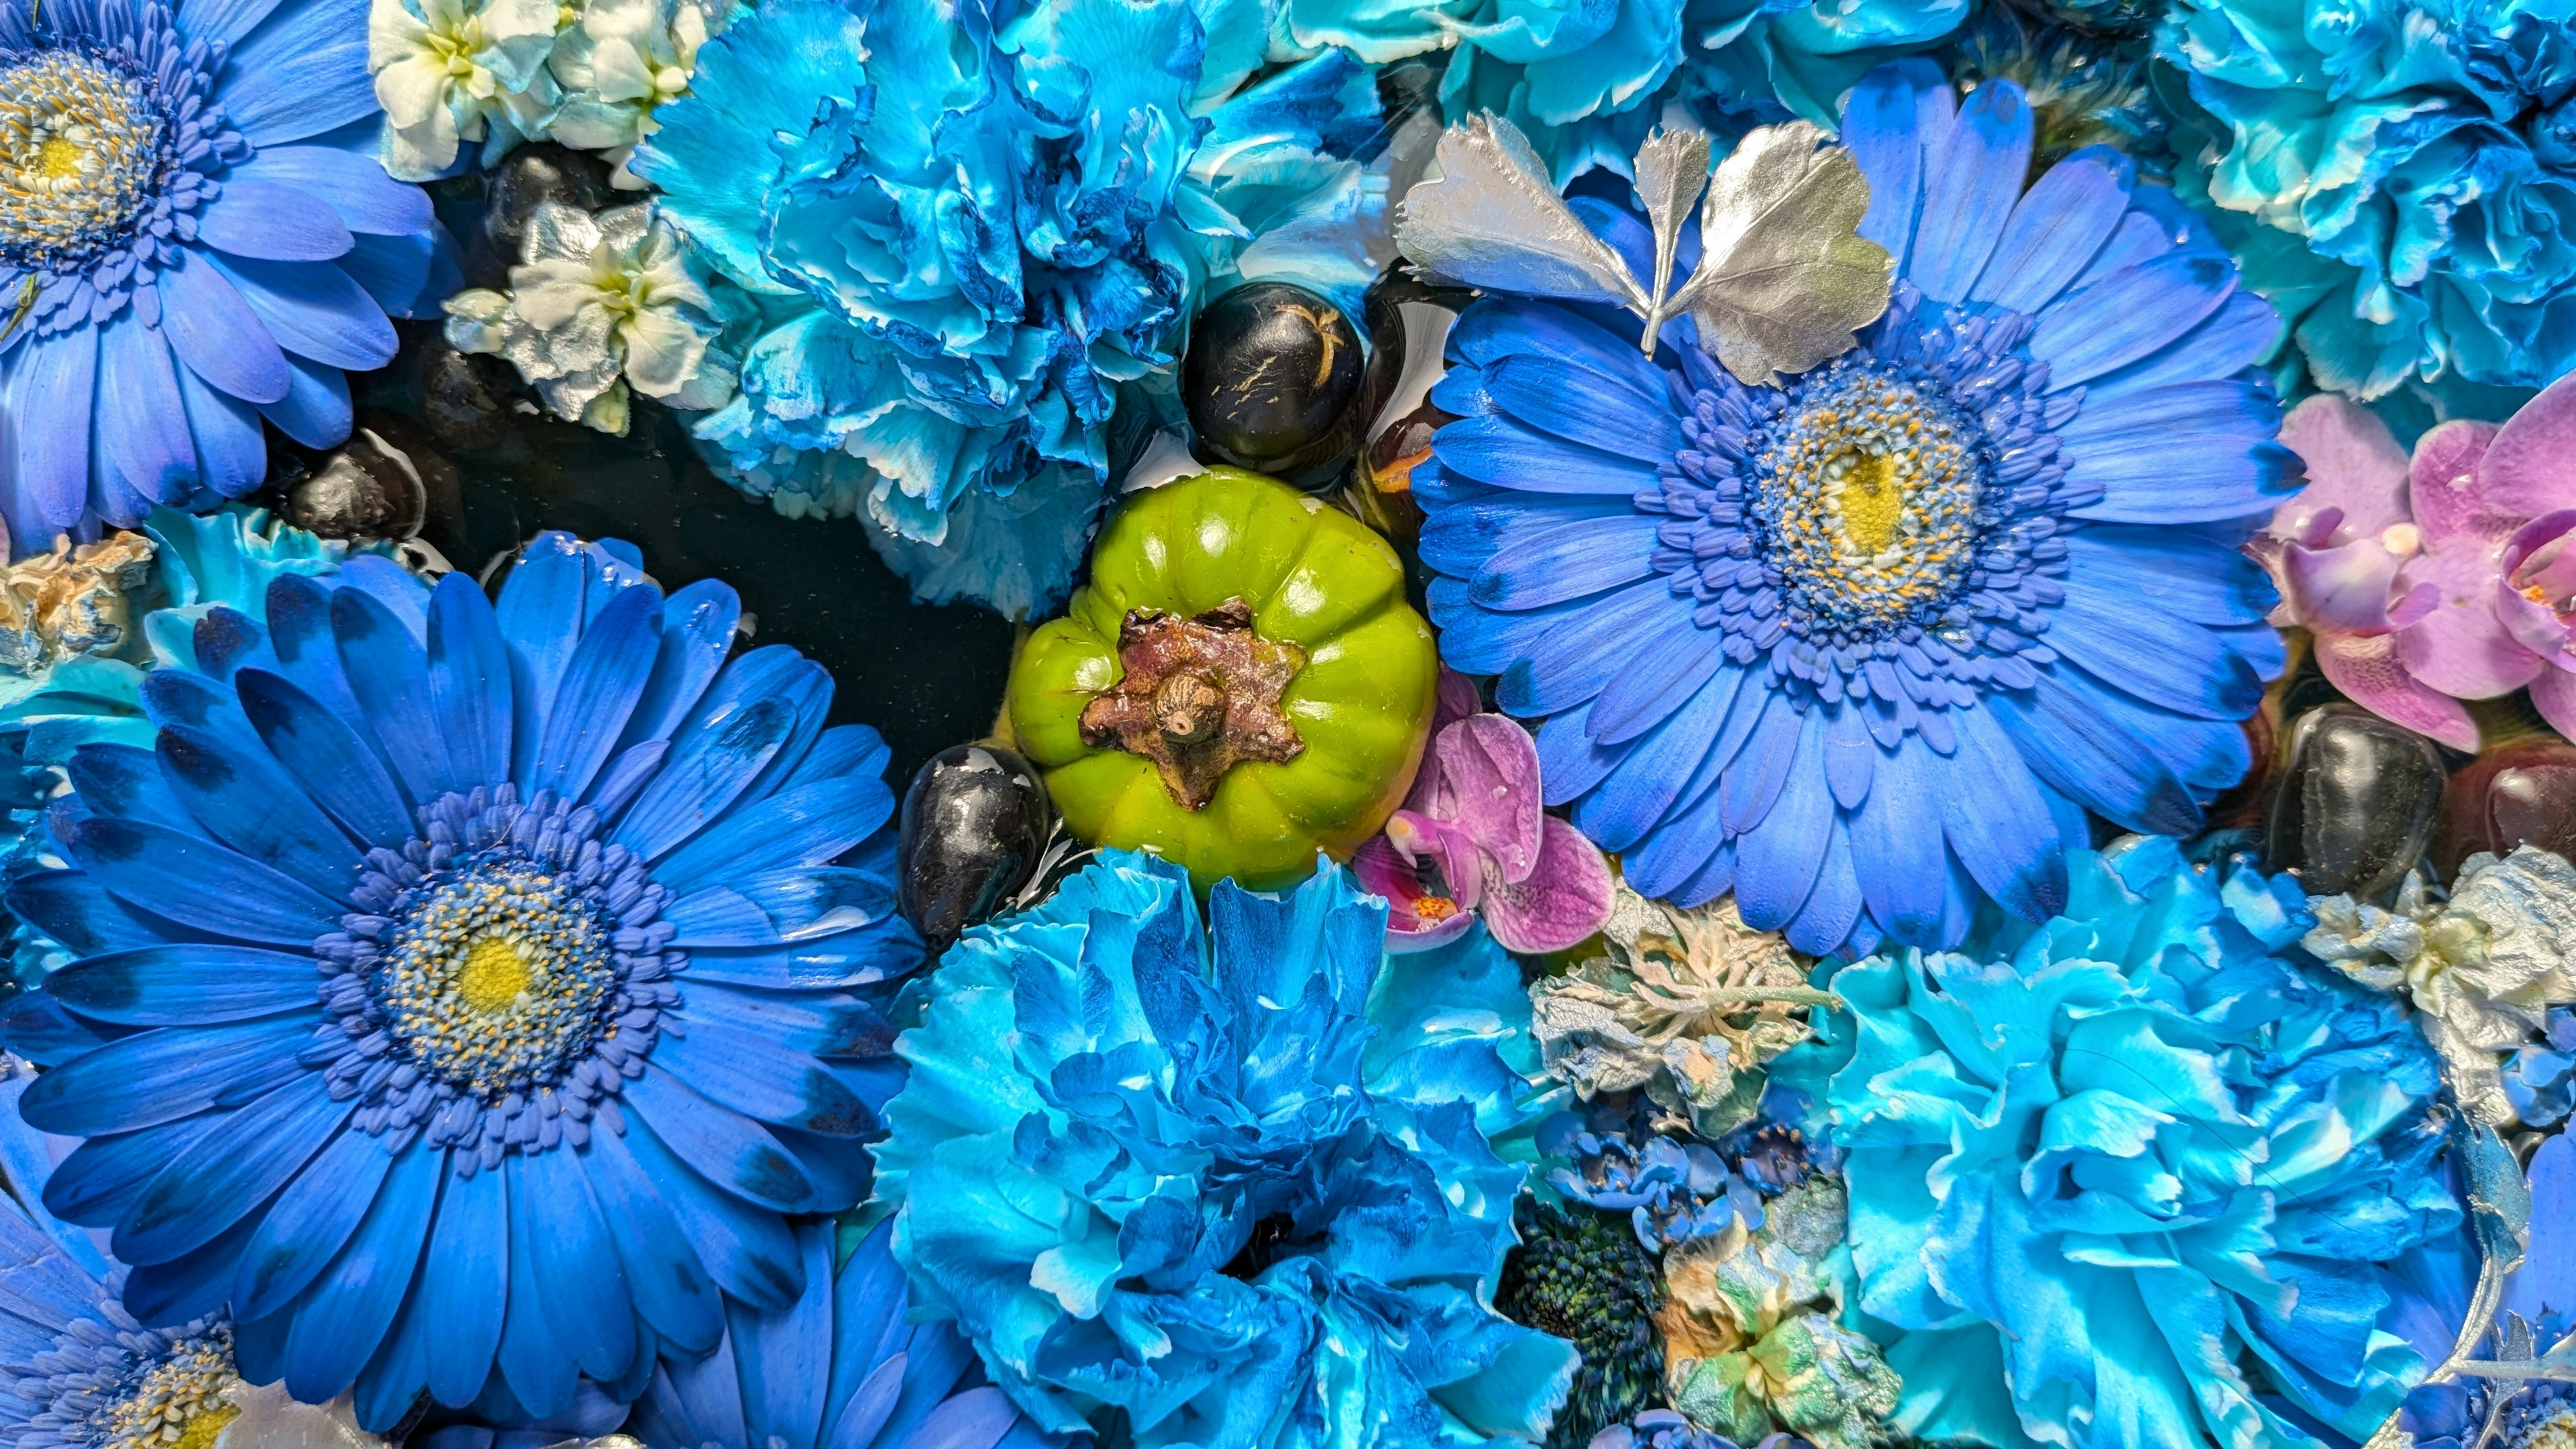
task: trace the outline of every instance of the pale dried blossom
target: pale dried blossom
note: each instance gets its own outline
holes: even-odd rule
[[[515,366],[557,416],[618,434],[627,428],[629,389],[691,411],[719,407],[733,391],[734,369],[708,345],[720,328],[712,299],[687,266],[684,246],[676,231],[647,204],[590,214],[550,201],[537,207],[526,228],[522,264],[511,269],[509,293],[471,289],[447,300],[447,338],[458,350],[503,356]]]
[[[647,184],[626,168],[636,144],[659,129],[655,110],[688,93],[699,49],[710,36],[723,32],[730,7],[718,0],[590,0],[578,22],[560,35],[549,63],[564,92],[562,102],[547,125],[550,138],[572,148],[597,151],[614,164],[611,183],[620,189],[643,190]]]
[[[1814,1211],[1779,1213],[1757,1233],[1705,1238],[1678,1245],[1665,1255],[1667,1301],[1656,1317],[1665,1342],[1667,1379],[1673,1405],[1693,1421],[1749,1445],[1780,1429],[1794,1432],[1822,1449],[1862,1449],[1897,1402],[1901,1383],[1872,1342],[1838,1323],[1830,1277],[1819,1263],[1785,1240],[1784,1226],[1817,1215],[1839,1218],[1843,1208],[1841,1187],[1820,1178],[1800,1190],[1801,1206]]]
[[[32,556],[8,567],[0,594],[0,670],[32,677],[70,656],[114,653],[130,639],[135,615],[131,597],[149,581],[153,556],[152,540],[138,533],[120,531],[98,541],[74,546],[67,535],[58,536],[53,551]]]
[[[1541,979],[1530,988],[1536,1031],[1549,1071],[1588,1098],[1607,1092],[1642,1090],[1665,1108],[1688,1118],[1695,1133],[1713,1139],[1751,1117],[1762,1087],[1759,1065],[1807,1038],[1806,1008],[1834,1002],[1829,993],[1807,986],[1805,963],[1778,935],[1744,927],[1732,899],[1685,911],[1640,896],[1622,882],[1603,934],[1610,954],[1589,959],[1562,976]]]
[[[228,1414],[214,1420],[224,1425],[212,1439],[208,1449],[384,1449],[385,1440],[358,1427],[351,1398],[345,1394],[327,1404],[304,1404],[294,1399],[281,1382],[258,1387],[236,1379],[222,1394]],[[190,1444],[190,1436],[183,1433],[176,1440],[180,1449]]]
[[[479,164],[490,165],[526,137],[540,133],[559,96],[545,65],[567,11],[554,0],[373,0],[368,21],[369,66],[385,116],[381,160],[397,180],[426,181],[456,170],[461,142],[481,142]]]
[[[2467,858],[2448,897],[2419,873],[2409,874],[2391,910],[2339,895],[2311,902],[2319,923],[2302,941],[2307,950],[2368,987],[2405,996],[2416,1007],[2425,1036],[2442,1056],[2446,1077],[2464,1109],[2492,1126],[2516,1120],[2502,1085],[2499,1057],[2541,1037],[2550,1007],[2576,1003],[2576,867],[2553,853],[2526,845],[2503,859],[2484,853]]]

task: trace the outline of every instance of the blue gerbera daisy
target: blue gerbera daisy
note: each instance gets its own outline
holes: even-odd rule
[[[88,514],[132,527],[157,503],[192,506],[249,492],[266,474],[262,418],[301,443],[326,447],[347,437],[352,408],[342,370],[382,367],[397,348],[387,314],[406,315],[440,291],[438,233],[426,194],[388,179],[374,159],[377,103],[368,73],[366,0],[257,0],[174,11],[164,0],[0,0],[0,417],[0,508],[18,552],[41,549]]]
[[[1962,105],[1927,61],[1875,70],[1851,96],[1843,136],[1873,188],[1863,232],[1897,259],[1895,298],[1854,350],[1776,386],[1744,386],[1670,330],[1658,355],[1567,308],[1510,297],[1481,301],[1458,322],[1434,403],[1464,417],[1439,431],[1421,546],[1447,659],[1462,670],[1499,674],[1502,707],[1535,718],[1548,790],[1646,893],[1695,905],[1734,888],[1745,920],[1813,952],[1957,943],[1984,896],[2037,920],[2064,903],[2063,844],[2087,844],[2080,805],[2138,830],[2185,833],[2250,760],[2239,726],[2283,661],[2264,574],[2234,550],[2296,476],[2268,381],[2251,367],[2276,327],[2267,303],[2237,289],[2234,265],[2160,188],[2134,186],[2128,162],[2101,146],[2073,153],[2024,190],[2034,131],[2026,97],[2008,81],[1982,86]],[[1607,228],[1648,276],[1645,227],[1624,217]]]
[[[984,1381],[973,1350],[950,1322],[909,1323],[904,1271],[891,1252],[892,1222],[879,1225],[834,1273],[836,1228],[829,1220],[800,1222],[795,1237],[806,1268],[806,1291],[785,1312],[737,1314],[727,1338],[711,1356],[665,1359],[624,1431],[647,1449],[766,1449],[779,1445],[815,1445],[830,1449],[1041,1449],[1056,1442],[1025,1419],[1006,1393]]]
[[[777,645],[727,660],[740,606],[726,586],[702,581],[664,598],[627,549],[545,534],[524,553],[495,606],[461,574],[429,587],[389,569],[275,579],[263,623],[218,607],[196,624],[192,661],[150,670],[140,689],[156,748],[100,743],[75,750],[46,828],[69,868],[21,877],[10,902],[32,926],[72,948],[42,993],[104,1039],[48,1069],[22,1101],[28,1123],[86,1141],[52,1178],[45,1204],[66,1220],[112,1230],[128,1309],[147,1324],[186,1321],[230,1300],[244,1373],[320,1401],[352,1387],[367,1426],[399,1422],[423,1395],[460,1407],[490,1388],[536,1418],[562,1413],[585,1374],[622,1398],[641,1392],[659,1348],[704,1353],[723,1335],[723,1297],[784,1309],[805,1287],[787,1215],[838,1212],[867,1195],[866,1135],[893,1083],[888,1030],[860,988],[917,964],[920,942],[893,912],[884,745],[865,727],[823,728],[833,688],[822,668]]]

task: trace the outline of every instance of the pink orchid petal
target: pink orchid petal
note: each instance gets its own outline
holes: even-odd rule
[[[2576,510],[2562,510],[2534,520],[2515,533],[2502,552],[2495,604],[2498,617],[2520,643],[2565,668],[2576,662],[2576,612],[2569,604],[2576,599]]]
[[[2483,463],[2498,432],[2496,424],[2456,420],[2435,426],[2418,441],[2410,473],[2409,491],[2413,519],[2429,542],[2445,542],[2473,537],[2500,542],[2528,513],[2518,513],[2495,496]]]
[[[2384,421],[2372,412],[2337,396],[2317,395],[2302,402],[2284,417],[2278,439],[2306,462],[2307,486],[2276,509],[2269,532],[2322,547],[2347,542],[2406,520],[2407,457]],[[2323,519],[2328,512],[2339,515],[2332,523]]]
[[[2420,621],[2438,607],[2440,602],[2440,590],[2432,583],[2418,584],[2398,599],[2388,610],[2390,629],[2403,629]]]
[[[2390,604],[2394,582],[2405,558],[2387,548],[2379,536],[2371,536],[2321,551],[2293,543],[2278,549],[2278,580],[2290,613],[2290,621],[2321,633],[2384,632],[2390,628]]]
[[[1553,817],[1546,817],[1537,867],[1519,884],[1489,878],[1483,913],[1496,940],[1508,950],[1526,954],[1541,954],[1568,949],[1596,933],[1609,918],[1615,894],[1606,858],[1576,827]]]
[[[2534,706],[2548,723],[2563,736],[2576,738],[2576,670],[2560,667],[2544,671],[2531,685],[2530,696]]]
[[[1484,854],[1475,835],[1454,822],[1401,809],[1390,818],[1384,836],[1394,850],[1409,861],[1428,856],[1437,866],[1460,908],[1473,909],[1478,903],[1485,874]]]
[[[2349,698],[2393,722],[2463,751],[2478,749],[2478,730],[2461,702],[2414,679],[2399,660],[2395,636],[2346,636],[2319,639],[2317,646],[2319,664],[2328,681]]]
[[[1467,676],[1442,666],[1439,673],[1432,731],[1435,735],[1451,724],[1479,713],[1483,708],[1481,696],[1474,682]]]
[[[2479,467],[2481,493],[2492,511],[2525,519],[2576,505],[2576,379],[2562,378],[2523,406],[2495,433]]]
[[[2503,539],[2491,545],[2473,538],[2455,538],[2411,561],[2400,577],[2407,588],[2431,584],[2441,593],[2438,605],[2418,621],[2394,634],[2399,658],[2408,673],[2427,686],[2458,699],[2483,699],[2505,694],[2528,683],[2541,667],[2541,658],[2515,639],[2496,614],[2495,593],[2500,576]]]
[[[1521,725],[1500,714],[1477,714],[1447,729],[1435,744],[1452,789],[1451,816],[1499,866],[1505,881],[1525,880],[1538,858],[1543,813],[1540,789],[1540,764],[1533,739]]]
[[[1382,836],[1363,843],[1353,855],[1350,867],[1364,890],[1388,900],[1386,950],[1398,954],[1428,949],[1465,933],[1475,917],[1453,902],[1426,892],[1415,869]]]

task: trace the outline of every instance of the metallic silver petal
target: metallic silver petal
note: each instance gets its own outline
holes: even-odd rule
[[[1705,133],[1687,129],[1668,131],[1659,128],[1650,134],[1634,158],[1635,190],[1645,210],[1655,241],[1655,262],[1643,349],[1650,353],[1665,316],[1680,236],[1709,179],[1711,144]]]
[[[1804,372],[1856,344],[1854,334],[1884,313],[1892,280],[1893,260],[1883,248],[1855,235],[1869,202],[1869,185],[1852,157],[1811,123],[1801,121],[1755,129],[1717,166],[1701,215],[1703,254],[1699,267],[1669,305],[1690,311],[1698,325],[1701,344],[1747,385],[1768,383],[1774,374]]]
[[[1525,137],[1507,120],[1482,113],[1448,129],[1439,140],[1436,159],[1440,177],[1416,184],[1400,206],[1395,233],[1400,250],[1427,280],[1558,298],[1612,303],[1645,314],[1650,300],[1619,254],[1584,227],[1559,194]]]

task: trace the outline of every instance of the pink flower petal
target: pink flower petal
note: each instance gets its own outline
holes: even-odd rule
[[[2278,437],[2306,462],[2307,487],[2277,508],[2269,532],[2321,546],[2348,542],[2406,520],[2407,457],[2384,421],[2371,411],[2339,397],[2318,394],[2302,402],[2285,416]],[[2323,523],[2320,514],[2339,511],[2340,523]],[[2316,537],[2311,530],[2322,524],[2328,537]]]
[[[2512,636],[2495,614],[2495,590],[2501,574],[2502,538],[2491,544],[2475,537],[2456,537],[2411,560],[2401,574],[2401,585],[2411,589],[2428,583],[2440,591],[2439,604],[2417,622],[2396,633],[2398,656],[2409,674],[2424,684],[2460,700],[2501,696],[2527,683],[2541,667],[2540,659]]]
[[[1540,788],[1540,765],[1533,738],[1520,724],[1500,714],[1476,714],[1448,728],[1435,744],[1450,785],[1452,817],[1498,865],[1506,881],[1524,880],[1538,860],[1543,812]]]
[[[2344,695],[2385,718],[2458,749],[2473,751],[2478,748],[2478,730],[2460,702],[2413,679],[2398,658],[2395,636],[2346,636],[2318,639],[2317,648],[2321,671]]]
[[[1615,894],[1606,858],[1576,827],[1553,817],[1546,817],[1537,867],[1520,883],[1488,879],[1483,914],[1496,940],[1508,950],[1526,954],[1543,954],[1573,947],[1599,930],[1609,917]]]
[[[1388,900],[1387,951],[1400,954],[1428,949],[1466,932],[1475,917],[1445,898],[1434,896],[1424,890],[1417,871],[1382,837],[1365,841],[1353,855],[1350,868],[1364,890]]]
[[[2565,667],[2576,666],[2576,510],[2562,510],[2534,520],[2515,533],[2502,552],[2495,604],[2499,618],[2521,644]]]
[[[1422,815],[1409,810],[1399,810],[1390,818],[1382,838],[1405,860],[1418,861],[1427,855],[1437,866],[1460,908],[1472,909],[1478,904],[1486,871],[1483,852],[1475,836],[1454,821]]]
[[[1480,694],[1475,684],[1469,677],[1443,666],[1439,672],[1433,726],[1434,735],[1450,724],[1479,713],[1483,708]]]
[[[2293,542],[2277,548],[2277,576],[2292,622],[2322,633],[2384,632],[2391,627],[2389,610],[2395,577],[2406,559],[2388,548],[2376,534],[2320,551]]]
[[[2496,432],[2480,466],[2480,488],[2490,510],[2525,519],[2576,505],[2576,379],[2562,378],[2523,406]]]
[[[2438,425],[2419,439],[2410,472],[2409,490],[2413,518],[2428,541],[2439,542],[2474,537],[2500,541],[2528,514],[2517,514],[2494,496],[2482,464],[2498,431],[2495,424],[2457,420]]]
[[[2530,694],[2533,704],[2547,722],[2563,736],[2576,738],[2576,670],[2560,667],[2546,670],[2532,682]]]

